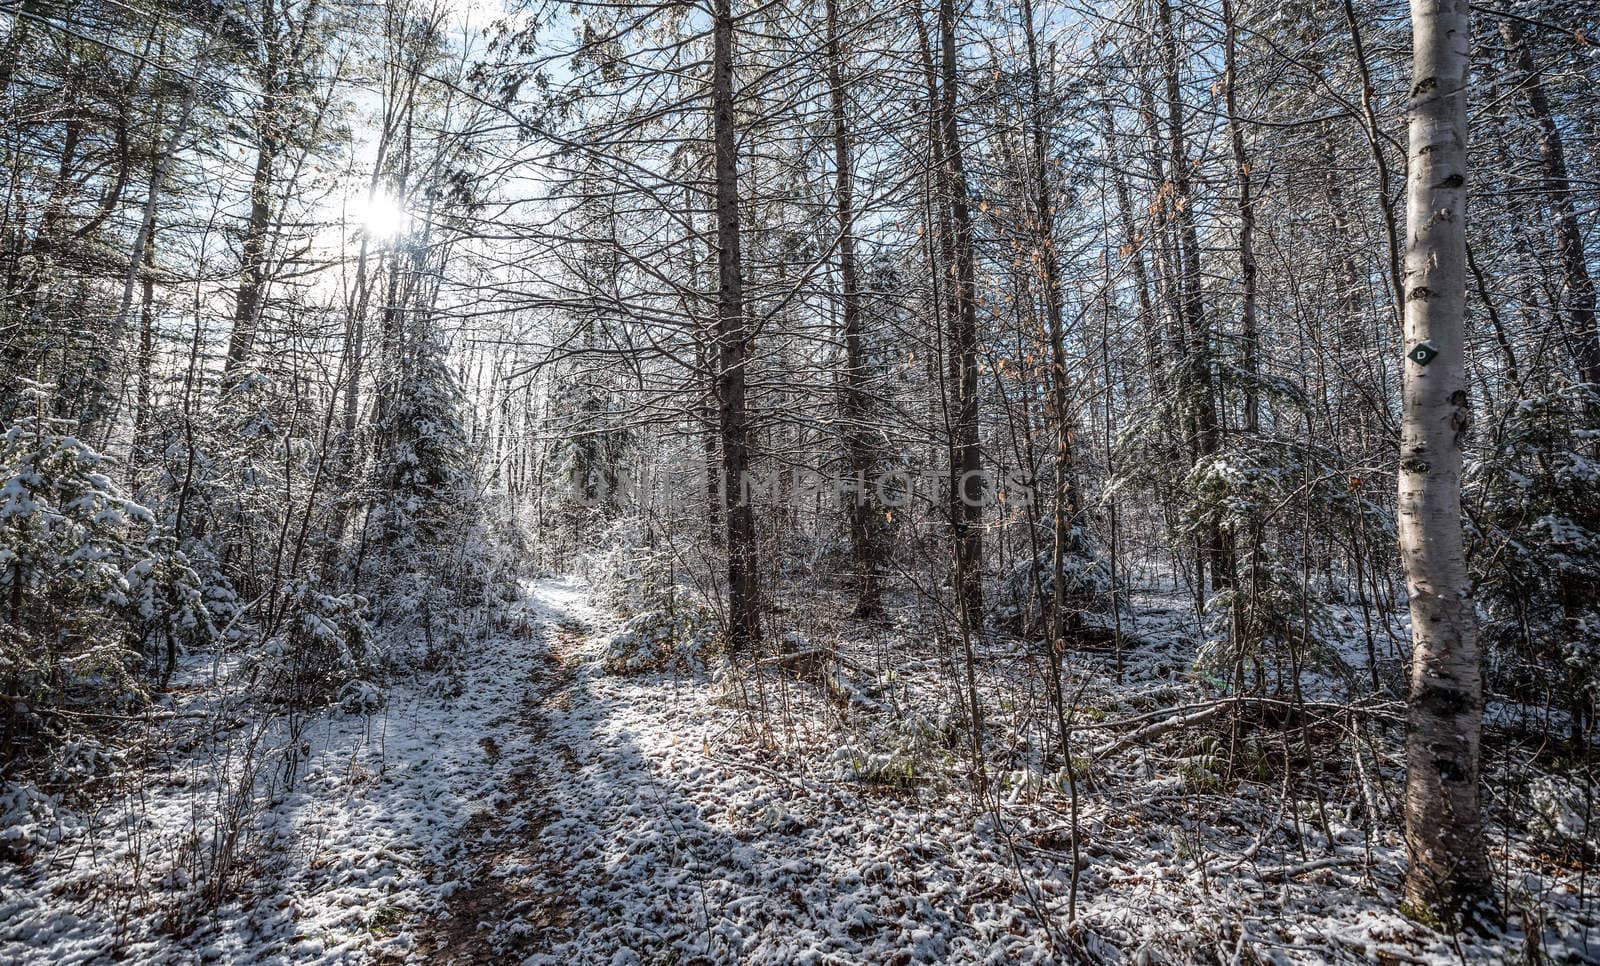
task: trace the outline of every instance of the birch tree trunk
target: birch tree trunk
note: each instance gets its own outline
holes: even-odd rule
[[[1414,52],[1411,95],[1407,230],[1401,454],[1398,476],[1398,538],[1409,594],[1413,644],[1407,742],[1406,838],[1409,863],[1405,897],[1411,912],[1445,924],[1475,926],[1495,918],[1480,812],[1479,765],[1483,700],[1475,613],[1463,544],[1460,491],[1463,440],[1471,422],[1462,348],[1466,292],[1467,92],[1471,32],[1468,0],[1411,0]]]

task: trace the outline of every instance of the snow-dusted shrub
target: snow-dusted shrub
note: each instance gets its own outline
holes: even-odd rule
[[[281,581],[303,574],[282,572],[273,559],[283,550],[295,551],[279,544],[299,532],[294,524],[304,518],[303,499],[284,499],[284,494],[306,494],[325,464],[305,434],[309,428],[298,416],[300,402],[295,389],[260,371],[236,372],[223,387],[216,407],[214,432],[196,436],[185,413],[162,414],[159,443],[164,453],[158,478],[146,489],[152,500],[160,500],[163,519],[171,519],[186,552],[195,563],[209,562],[220,571],[225,560],[228,585],[246,600],[281,593]],[[301,563],[314,559],[301,553]]]
[[[1529,821],[1529,830],[1547,843],[1560,847],[1575,847],[1600,856],[1600,817],[1596,817],[1596,791],[1592,785],[1586,786],[1582,781],[1556,775],[1543,775],[1534,779],[1530,788],[1531,815]]]
[[[155,533],[146,542],[147,556],[128,570],[129,593],[135,618],[134,628],[142,647],[152,644],[163,645],[166,657],[165,673],[170,675],[180,649],[211,642],[217,635],[210,604],[217,601],[216,594],[224,588],[208,587],[171,535]]]
[[[1349,668],[1332,644],[1336,632],[1328,606],[1314,593],[1306,593],[1300,575],[1272,560],[1263,559],[1246,568],[1236,584],[1215,592],[1206,602],[1207,639],[1196,652],[1196,670],[1226,686],[1232,683],[1228,676],[1247,665],[1253,674],[1265,674],[1264,660],[1271,658],[1287,665],[1291,651],[1298,650],[1297,666],[1323,671],[1341,679],[1349,677]]]
[[[342,711],[347,714],[372,714],[382,709],[386,700],[383,692],[367,680],[355,679],[345,683],[340,690],[338,697],[338,703]]]
[[[580,558],[580,574],[589,584],[591,602],[629,619],[626,625],[608,639],[607,667],[621,674],[671,668],[686,673],[702,673],[722,638],[720,621],[681,567],[679,551],[652,534],[645,519],[625,515],[612,522],[591,551]]]
[[[713,616],[703,608],[685,606],[675,611],[655,610],[636,615],[605,639],[602,660],[604,669],[611,674],[636,674],[670,670],[681,674],[698,675],[705,671],[706,662],[713,654],[719,637]]]
[[[296,708],[310,708],[330,703],[346,684],[362,674],[372,659],[368,645],[372,636],[364,616],[367,601],[358,594],[325,594],[309,579],[291,581],[281,632],[264,641],[260,655],[262,677],[269,698]]]
[[[1229,438],[1213,456],[1196,461],[1185,482],[1185,537],[1199,541],[1216,532],[1223,535],[1228,568],[1221,576],[1230,581],[1207,600],[1208,640],[1197,655],[1197,668],[1230,684],[1247,668],[1259,688],[1271,667],[1317,668],[1343,677],[1349,672],[1333,644],[1331,619],[1324,599],[1290,564],[1290,549],[1271,540],[1298,522],[1284,515],[1290,507],[1297,514],[1314,513],[1323,521],[1355,531],[1373,526],[1369,508],[1328,464],[1329,455],[1295,440],[1244,434]]]
[[[385,360],[380,376],[386,402],[375,427],[376,452],[368,480],[369,492],[376,494],[361,528],[356,581],[373,605],[368,616],[373,624],[423,638],[431,661],[441,660],[445,646],[462,638],[449,616],[464,611],[478,613],[501,602],[513,582],[491,535],[462,417],[465,396],[449,363],[445,339],[426,319],[413,319],[408,350]]]
[[[1062,598],[1065,620],[1075,620],[1080,626],[1100,619],[1110,612],[1114,587],[1109,564],[1089,534],[1081,527],[1072,527],[1062,554]],[[1005,576],[996,610],[997,620],[1014,633],[1030,637],[1048,630],[1055,597],[1054,549],[1044,549],[1032,560],[1023,562]],[[1048,543],[1052,537],[1046,530],[1044,540]]]
[[[58,820],[54,799],[39,791],[33,784],[12,781],[0,788],[0,857],[14,861],[23,859],[36,848],[52,846],[62,838],[63,830]]]
[[[540,541],[558,567],[581,566],[594,545],[607,546],[607,529],[624,513],[629,483],[625,472],[635,434],[623,414],[627,405],[605,375],[589,369],[576,373],[554,368],[543,428],[552,440],[549,453],[550,469],[545,492],[546,510]],[[572,320],[581,329],[593,324],[588,317]]]
[[[831,761],[835,777],[845,780],[909,788],[932,778],[941,777],[954,760],[952,753],[953,725],[939,723],[920,714],[909,714],[895,719],[889,727],[875,735],[872,741],[843,745],[832,754]]]
[[[652,543],[646,522],[635,516],[624,516],[612,522],[594,539],[592,548],[578,558],[578,572],[591,585],[591,602],[620,614],[631,615],[673,606],[681,588],[676,587],[670,548]]]
[[[210,639],[214,631],[199,578],[148,509],[124,495],[112,477],[112,462],[75,436],[76,424],[49,416],[50,387],[29,383],[22,395],[32,405],[0,434],[0,611],[0,685],[11,698],[3,714],[6,743],[37,732],[53,706],[69,703],[103,706],[143,697],[134,673],[141,659],[162,645],[170,669],[177,646]]]
[[[1570,715],[1572,736],[1578,740],[1594,726],[1600,704],[1600,594],[1595,594],[1595,575],[1600,572],[1600,464],[1593,455],[1600,438],[1593,415],[1600,411],[1600,391],[1590,385],[1568,385],[1542,395],[1513,400],[1489,421],[1496,435],[1467,466],[1464,489],[1468,508],[1469,555],[1495,687],[1512,696],[1538,701],[1548,695]]]
[[[51,750],[48,763],[48,781],[55,786],[66,786],[100,776],[115,773],[126,766],[126,753],[121,749],[104,744],[95,738],[86,736],[76,736],[62,742]]]

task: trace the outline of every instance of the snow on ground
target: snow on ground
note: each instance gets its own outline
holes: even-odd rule
[[[1073,845],[1062,763],[1043,759],[1037,655],[1002,641],[980,646],[978,683],[989,709],[990,798],[973,801],[952,684],[961,680],[913,624],[847,640],[840,650],[849,666],[826,681],[777,673],[687,677],[604,673],[605,632],[612,624],[575,580],[536,580],[501,632],[452,670],[417,672],[390,685],[383,709],[370,715],[327,712],[298,723],[280,720],[256,742],[266,763],[254,786],[269,803],[246,821],[238,867],[219,877],[201,861],[240,784],[205,779],[223,748],[227,775],[240,776],[250,717],[201,679],[229,672],[196,667],[164,727],[198,732],[146,766],[152,779],[102,796],[87,818],[34,821],[35,833],[61,843],[38,848],[30,865],[0,865],[0,962],[78,962],[124,955],[142,962],[913,963],[1064,962]],[[1372,835],[1339,795],[1287,795],[1278,758],[1304,769],[1309,752],[1259,735],[1259,773],[1225,789],[1214,772],[1216,752],[1171,734],[1078,766],[1081,828],[1076,942],[1088,961],[1487,961],[1523,951],[1521,926],[1496,943],[1458,947],[1395,913],[1403,849],[1391,822]],[[1183,641],[1194,620],[1175,595],[1149,594],[1138,602],[1140,647],[1117,684],[1106,656],[1073,661],[1083,743],[1106,743],[1106,725],[1197,698]],[[1576,962],[1600,957],[1595,901],[1578,902],[1577,870],[1537,851],[1523,835],[1498,838],[1493,855],[1513,872],[1518,902],[1533,910],[1547,953]],[[1361,747],[1374,812],[1391,813],[1397,763],[1378,735],[1351,729],[1348,747]],[[211,881],[223,883],[216,912],[188,920]],[[1363,784],[1326,763],[1328,786]]]
[[[493,746],[521,740],[514,713],[527,694],[526,670],[544,647],[531,603],[511,620],[509,631],[473,653],[461,667],[403,678],[388,690],[383,708],[370,715],[333,710],[305,718],[279,717],[260,729],[237,701],[244,685],[233,668],[190,665],[174,691],[194,695],[173,709],[178,737],[147,766],[145,781],[130,775],[85,818],[61,814],[64,842],[23,866],[0,865],[0,962],[79,962],[124,955],[138,961],[355,962],[406,950],[413,940],[405,925],[436,909],[463,883],[454,875],[463,854],[462,828],[504,794]],[[228,834],[230,808],[243,815],[238,865],[218,875],[219,838]],[[220,882],[223,899],[215,913],[190,921],[189,910],[203,906],[209,885]],[[264,809],[251,808],[240,790],[254,760],[254,793],[269,800]],[[563,585],[551,584],[550,600],[563,600]],[[297,776],[291,789],[283,778],[292,768]]]

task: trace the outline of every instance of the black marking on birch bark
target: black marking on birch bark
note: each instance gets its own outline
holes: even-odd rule
[[[1433,293],[1432,290],[1425,286],[1417,286],[1411,290],[1407,297],[1408,301],[1413,300],[1426,299],[1431,297]]]
[[[1473,710],[1468,696],[1457,688],[1445,687],[1434,684],[1425,684],[1416,691],[1416,700],[1436,715],[1452,717],[1468,713]]]
[[[1434,188],[1445,189],[1452,189],[1459,188],[1465,183],[1465,179],[1460,173],[1449,175],[1435,185]]]

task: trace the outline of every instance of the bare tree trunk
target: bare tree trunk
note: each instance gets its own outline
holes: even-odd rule
[[[1557,252],[1560,260],[1568,320],[1567,339],[1576,361],[1580,382],[1600,383],[1600,332],[1596,328],[1596,287],[1589,273],[1584,241],[1572,197],[1572,185],[1568,175],[1562,138],[1521,24],[1508,17],[1501,21],[1500,33],[1507,46],[1507,61],[1519,76],[1517,83],[1524,90],[1538,133],[1540,166],[1547,200],[1554,215]]]
[[[276,8],[272,0],[266,0],[262,6],[259,27],[266,58],[261,67],[261,98],[255,121],[257,154],[250,192],[251,206],[242,246],[239,284],[224,369],[224,385],[230,384],[247,364],[253,349],[264,284],[267,239],[271,216],[272,173],[279,145],[280,101],[284,93],[280,78],[280,48]]]
[[[947,172],[939,118],[940,108],[939,81],[930,41],[919,11],[916,24],[918,45],[925,89],[926,134],[929,151],[927,174],[922,180],[922,204],[926,230],[926,258],[929,271],[929,306],[931,310],[930,350],[925,356],[925,375],[932,390],[927,394],[929,425],[943,428],[942,447],[930,448],[930,459],[936,459],[941,451],[948,460],[948,444],[952,429],[949,410],[948,373],[942,357],[947,317],[954,312],[953,296],[954,232],[945,184]]]
[[[687,243],[687,270],[691,295],[686,304],[693,321],[695,356],[694,386],[697,398],[695,408],[698,432],[701,438],[704,491],[708,530],[713,540],[719,540],[722,527],[722,505],[725,498],[719,483],[719,421],[717,401],[717,322],[700,305],[702,262],[700,247],[702,239],[698,229],[697,209],[693,189],[686,185],[684,202],[687,221],[690,227]],[[707,254],[715,255],[714,245],[707,243]]]
[[[241,278],[236,297],[233,321],[225,364],[225,383],[237,378],[239,371],[247,364],[253,349],[259,312],[260,299],[264,285],[266,238],[269,226],[272,164],[276,149],[272,141],[274,136],[263,133],[264,140],[259,148],[251,190],[251,208],[244,238],[240,270]]]
[[[1034,182],[1035,233],[1039,250],[1039,262],[1050,345],[1052,375],[1050,384],[1051,402],[1056,422],[1055,481],[1056,491],[1055,536],[1058,552],[1080,512],[1073,452],[1073,426],[1068,413],[1071,381],[1068,377],[1065,348],[1065,327],[1060,262],[1055,236],[1055,193],[1048,158],[1044,117],[1045,106],[1031,0],[1023,0],[1024,31],[1029,62],[1031,111],[1030,128]]]
[[[1034,194],[1032,215],[1051,359],[1049,389],[1055,436],[1052,520],[1052,595],[1050,603],[1052,636],[1051,663],[1053,693],[1061,714],[1059,649],[1064,646],[1064,556],[1080,513],[1073,453],[1073,424],[1068,412],[1070,395],[1065,348],[1065,328],[1059,261],[1054,232],[1055,199],[1047,152],[1044,119],[1045,108],[1032,0],[1022,0],[1021,10],[1028,61],[1030,105],[1029,133]],[[1065,747],[1066,731],[1063,726],[1061,737]]]
[[[1170,349],[1157,356],[1159,377],[1156,384],[1165,393],[1157,401],[1167,424],[1176,427],[1180,445],[1174,445],[1173,451],[1184,450],[1191,465],[1202,456],[1194,406],[1188,405],[1184,389],[1189,379],[1191,353],[1185,324],[1181,295],[1180,242],[1166,160],[1169,149],[1165,133],[1161,130],[1157,104],[1151,84],[1140,83],[1140,116],[1148,143],[1147,159],[1151,183],[1158,187],[1150,196],[1154,245],[1150,246],[1152,261],[1154,304],[1160,307],[1159,325],[1152,325]],[[1208,566],[1207,539],[1204,533],[1194,534],[1193,589],[1196,614],[1204,609]],[[1168,526],[1176,526],[1175,507],[1163,498]]]
[[[1212,348],[1203,295],[1200,250],[1195,218],[1180,75],[1180,53],[1170,0],[1159,0],[1157,7],[1162,29],[1163,59],[1172,199],[1170,205],[1178,230],[1178,298],[1186,345],[1185,394],[1193,419],[1196,452],[1201,459],[1211,458],[1220,449],[1220,423],[1212,376]],[[1231,585],[1233,570],[1230,536],[1214,525],[1201,536],[1201,551],[1210,564],[1212,589]]]
[[[1411,0],[1414,48],[1407,217],[1405,346],[1398,498],[1398,538],[1409,593],[1413,644],[1407,744],[1406,837],[1410,866],[1406,881],[1406,901],[1414,912],[1450,924],[1478,925],[1496,917],[1480,813],[1480,741],[1483,700],[1475,614],[1463,543],[1460,492],[1463,440],[1470,422],[1463,344],[1466,289],[1467,99],[1471,32],[1468,0]]]
[[[44,5],[38,0],[23,0],[14,11],[11,30],[4,45],[0,50],[0,99],[4,98],[8,91],[24,47],[28,42],[33,20],[39,17]]]
[[[1383,151],[1376,110],[1373,100],[1374,90],[1367,52],[1353,0],[1343,0],[1343,8],[1352,43],[1352,48],[1362,86],[1360,100],[1363,111],[1364,132],[1374,166],[1378,204],[1383,215],[1390,281],[1398,317],[1403,321],[1404,313],[1403,292],[1405,283],[1402,275],[1400,245],[1396,218],[1390,193],[1390,175],[1387,159]]]
[[[1164,354],[1161,350],[1156,314],[1151,299],[1150,284],[1144,251],[1145,238],[1135,224],[1127,176],[1120,165],[1110,165],[1110,174],[1117,206],[1118,223],[1123,235],[1122,249],[1126,251],[1133,272],[1133,284],[1138,300],[1139,330],[1144,339],[1148,362],[1148,376],[1153,397],[1159,399],[1164,393]],[[1107,157],[1118,157],[1116,120],[1109,97],[1102,97],[1101,107]]]
[[[1224,102],[1236,184],[1239,222],[1238,247],[1241,281],[1240,306],[1240,333],[1244,432],[1254,437],[1260,430],[1259,338],[1257,314],[1258,268],[1254,245],[1255,215],[1251,169],[1237,103],[1238,73],[1238,24],[1232,0],[1220,0],[1224,26]],[[1256,519],[1243,529],[1244,578],[1249,603],[1232,607],[1232,634],[1235,659],[1234,685],[1237,692],[1243,689],[1244,651],[1242,642],[1244,607],[1253,607],[1261,592],[1263,544],[1265,536],[1263,521]],[[1230,533],[1225,565],[1233,569],[1227,574],[1231,582],[1238,582],[1238,541]]]
[[[750,434],[746,409],[746,370],[749,352],[749,323],[743,302],[734,88],[733,84],[734,20],[731,0],[716,0],[714,7],[712,101],[715,148],[715,177],[718,259],[718,395],[724,481],[727,496],[726,519],[728,566],[729,644],[737,650],[753,650],[761,640],[761,626],[755,526],[750,492],[744,486],[749,466]]]
[[[109,341],[120,362],[140,272],[156,228],[157,210],[170,163],[186,133],[193,114],[198,88],[196,81],[186,87],[174,125],[164,145],[155,150],[138,229],[129,251],[129,266],[126,273],[118,311],[112,322]],[[102,405],[89,413],[85,421],[85,435],[91,437],[103,431],[109,440],[114,407],[109,397],[102,397]],[[209,48],[204,48],[195,62],[203,66],[209,55]]]
[[[1068,922],[1076,920],[1077,908],[1079,847],[1077,771],[1073,761],[1062,669],[1066,628],[1064,554],[1079,521],[1080,506],[1073,452],[1073,422],[1068,413],[1070,393],[1065,350],[1065,326],[1059,262],[1055,234],[1055,196],[1046,143],[1045,108],[1032,0],[1022,0],[1022,16],[1028,61],[1030,105],[1030,135],[1034,181],[1034,219],[1051,354],[1050,400],[1055,430],[1051,563],[1052,573],[1049,661],[1050,687],[1063,763],[1069,787],[1073,870],[1069,883]],[[1070,619],[1074,629],[1082,622],[1075,612]]]
[[[840,280],[840,302],[845,354],[844,432],[850,475],[866,487],[875,463],[867,423],[866,361],[862,341],[859,281],[855,254],[852,147],[847,117],[838,0],[826,0],[828,67],[835,173],[835,203],[838,228],[837,263]],[[877,617],[881,610],[882,563],[878,540],[876,514],[862,492],[857,492],[848,512],[857,588],[856,615],[866,618]]]
[[[979,627],[983,620],[981,509],[981,455],[978,430],[977,315],[973,229],[957,115],[958,73],[956,43],[956,12],[954,0],[940,0],[941,76],[940,129],[945,165],[945,182],[953,229],[952,301],[953,305],[947,363],[956,393],[956,414],[949,449],[949,507],[957,573],[957,589],[964,621],[968,627]]]
[[[138,466],[142,465],[152,412],[153,392],[153,373],[155,362],[154,297],[155,241],[154,225],[146,240],[142,259],[145,271],[142,281],[141,302],[138,332],[139,343],[136,366],[136,389],[134,402],[132,447],[128,463],[130,478]]]
[[[1257,318],[1258,267],[1254,247],[1255,212],[1253,203],[1251,170],[1237,106],[1237,32],[1236,14],[1231,0],[1221,0],[1225,31],[1224,50],[1225,67],[1224,92],[1230,143],[1238,188],[1239,235],[1238,242],[1241,277],[1241,304],[1240,313],[1242,356],[1241,365],[1245,372],[1244,401],[1245,431],[1252,434],[1259,430],[1259,387],[1255,381],[1258,365],[1259,340]]]

